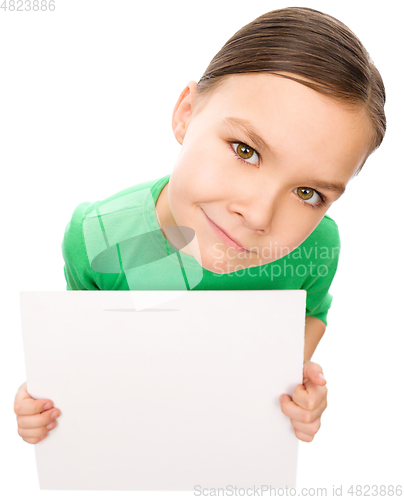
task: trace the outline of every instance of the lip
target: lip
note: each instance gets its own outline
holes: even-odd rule
[[[240,245],[235,241],[228,235],[218,226],[212,221],[209,218],[206,214],[206,213],[202,210],[208,221],[211,226],[217,235],[226,245],[239,251],[243,251],[249,253],[253,253]]]

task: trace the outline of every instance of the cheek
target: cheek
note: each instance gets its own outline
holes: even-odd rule
[[[293,246],[293,249],[299,246],[306,240],[315,229],[321,220],[321,217],[320,220],[314,223],[309,219],[303,222],[303,224],[301,220],[295,219],[294,225],[290,233],[289,238],[289,242],[290,240],[289,246]]]
[[[172,179],[175,173],[184,190],[192,194],[192,198],[201,198],[200,201],[209,201],[220,200],[234,194],[234,188],[237,186],[231,186],[231,182],[237,180],[235,174],[239,175],[237,162],[222,141],[198,137],[198,141],[192,141],[188,142],[185,149],[183,148],[177,162],[174,167]]]
[[[185,204],[191,205],[219,201],[223,200],[226,196],[227,190],[229,189],[228,176],[224,175],[214,162],[205,162],[200,158],[193,164],[191,168],[185,167],[178,171],[175,179],[175,184],[172,191],[173,197],[180,199]]]
[[[283,256],[290,253],[303,243],[314,230],[318,223],[316,220],[315,224],[308,216],[303,213],[295,212],[290,214],[282,219],[277,219],[276,224],[271,227],[270,234],[270,239],[273,245],[278,247],[278,252],[281,251]]]

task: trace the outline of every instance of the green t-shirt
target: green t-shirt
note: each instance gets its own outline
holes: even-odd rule
[[[155,213],[155,205],[160,192],[170,179],[171,173],[161,178],[135,185],[100,201],[82,203],[76,207],[66,228],[62,245],[62,252],[65,263],[64,270],[68,290],[266,290],[303,289],[307,290],[306,305],[306,316],[315,316],[327,324],[327,314],[332,302],[332,295],[328,292],[337,268],[340,248],[340,242],[337,224],[326,214],[319,224],[300,246],[285,256],[265,265],[241,269],[227,274],[215,273],[203,268],[195,258],[179,251],[168,242],[160,228]]]

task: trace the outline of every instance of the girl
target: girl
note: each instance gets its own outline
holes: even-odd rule
[[[172,126],[175,137],[183,147],[171,174],[129,188],[101,201],[79,204],[67,226],[62,246],[68,290],[193,289],[306,289],[307,293],[303,381],[291,395],[280,395],[281,411],[289,417],[297,438],[309,443],[319,429],[321,415],[327,405],[325,380],[320,366],[310,360],[325,330],[332,297],[328,291],[336,271],[340,245],[337,225],[325,212],[343,193],[349,181],[359,173],[370,154],[381,145],[386,129],[384,85],[380,75],[358,38],[342,22],[311,8],[291,7],[267,12],[235,33],[212,60],[198,84],[191,80],[182,92],[174,108]],[[19,389],[15,399],[19,435],[28,443],[38,443],[53,428],[60,413],[49,400],[31,398],[24,383]]]

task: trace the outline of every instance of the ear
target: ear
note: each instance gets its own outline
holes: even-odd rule
[[[172,118],[172,127],[176,140],[182,145],[185,134],[190,120],[192,116],[192,105],[196,91],[197,85],[196,81],[190,81],[181,93],[174,108]]]

